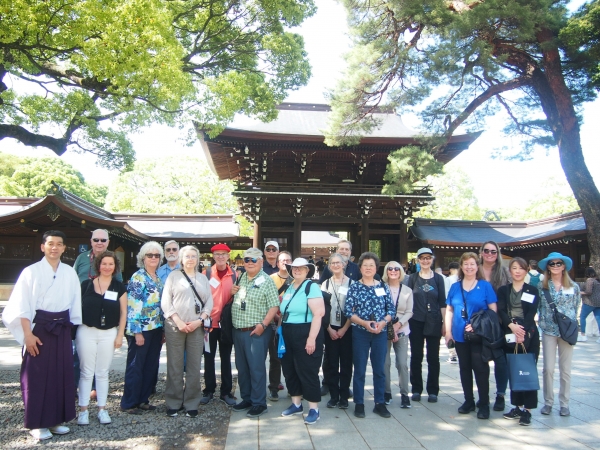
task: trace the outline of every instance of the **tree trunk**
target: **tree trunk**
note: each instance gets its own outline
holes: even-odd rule
[[[571,94],[564,80],[561,64],[559,51],[553,43],[554,37],[549,30],[543,30],[538,33],[538,41],[544,50],[542,63],[544,71],[543,76],[540,72],[534,76],[533,86],[540,98],[544,112],[550,125],[559,150],[560,161],[568,182],[578,203],[587,227],[588,244],[590,252],[590,263],[599,274],[600,272],[600,194],[586,165],[582,151],[579,125],[573,103]]]

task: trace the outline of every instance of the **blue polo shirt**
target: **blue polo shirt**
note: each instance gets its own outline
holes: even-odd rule
[[[462,290],[462,282],[456,282],[451,287],[446,300],[446,305],[453,307],[452,333],[453,337],[456,342],[464,342],[464,329],[469,321],[462,318],[462,313],[466,300],[467,314],[470,319],[473,314],[482,310],[488,309],[488,305],[498,302],[492,286],[490,283],[484,280],[478,280],[474,288],[469,292]]]

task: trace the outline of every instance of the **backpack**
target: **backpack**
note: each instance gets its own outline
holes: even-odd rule
[[[538,275],[534,275],[530,272],[527,273],[530,275],[530,279],[529,284],[537,288],[537,287],[540,282],[541,275],[538,271]]]

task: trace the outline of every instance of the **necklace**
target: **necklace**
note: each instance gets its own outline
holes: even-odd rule
[[[96,279],[98,283],[98,288],[100,292],[100,295],[104,296],[104,295],[110,286],[111,282],[112,284],[112,278],[109,282],[107,286],[104,291],[103,293],[102,288],[102,287],[100,283],[100,277],[96,278]]]

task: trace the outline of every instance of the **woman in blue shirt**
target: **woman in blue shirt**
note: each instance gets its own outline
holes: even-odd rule
[[[386,328],[395,314],[395,309],[387,286],[374,278],[379,266],[379,259],[375,253],[365,252],[360,256],[358,264],[362,277],[358,282],[352,284],[348,291],[345,307],[345,315],[352,323],[353,328],[352,336],[354,371],[354,379],[353,383],[355,410],[354,415],[359,418],[365,418],[364,405],[364,388],[367,362],[370,355],[373,373],[375,404],[374,413],[386,418],[392,417],[385,405],[384,393],[385,389],[385,371],[384,367],[387,351],[387,335]]]
[[[459,361],[460,376],[464,394],[465,401],[458,409],[458,413],[465,414],[474,411],[476,406],[473,391],[473,374],[474,374],[479,396],[477,418],[484,419],[489,419],[489,381],[490,369],[489,364],[482,359],[482,343],[481,338],[473,340],[465,340],[464,332],[474,332],[469,320],[474,313],[488,308],[496,312],[496,305],[497,299],[492,286],[489,282],[481,279],[478,269],[479,263],[478,255],[471,252],[466,252],[461,257],[459,261],[460,266],[458,275],[460,281],[452,285],[447,297],[446,324],[452,324],[446,327],[446,344],[453,340],[456,344],[456,349]]]
[[[309,412],[304,421],[307,425],[313,424],[320,419],[318,404],[321,400],[319,374],[323,354],[324,336],[321,326],[322,318],[325,313],[325,308],[322,294],[318,284],[310,281],[315,272],[315,266],[303,258],[296,258],[291,265],[286,266],[294,280],[284,294],[280,307],[282,318],[282,332],[286,350],[281,360],[281,364],[288,391],[292,398],[292,404],[283,412],[281,416],[289,416],[303,413],[302,396],[309,402]]]

